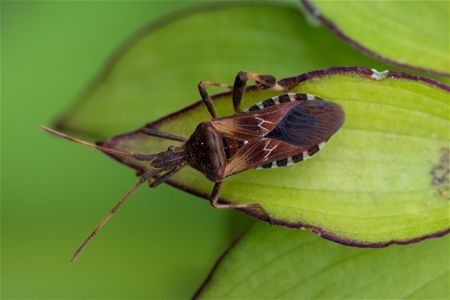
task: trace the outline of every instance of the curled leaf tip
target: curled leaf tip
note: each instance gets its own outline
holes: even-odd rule
[[[373,73],[372,72],[371,78],[376,79],[374,80],[379,80],[384,79],[388,76],[389,72],[388,70],[380,71],[377,70],[372,68],[373,69],[371,69]]]

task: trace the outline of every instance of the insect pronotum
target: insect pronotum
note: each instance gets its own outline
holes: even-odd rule
[[[199,92],[212,118],[210,121],[200,123],[189,138],[166,133],[150,128],[143,128],[142,132],[151,136],[185,142],[182,147],[169,147],[167,151],[151,154],[127,152],[92,144],[41,125],[40,128],[49,133],[116,156],[128,156],[140,161],[147,161],[151,167],[116,205],[80,246],[72,257],[73,262],[97,233],[120,207],[140,185],[153,178],[150,186],[155,187],[164,182],[187,165],[199,171],[210,180],[215,183],[210,198],[211,205],[216,208],[245,208],[257,211],[271,223],[271,218],[263,206],[259,204],[226,204],[218,202],[222,184],[227,177],[249,169],[262,169],[282,167],[303,161],[318,152],[335,132],[342,126],[345,117],[344,112],[338,104],[324,100],[309,94],[287,93],[287,88],[283,86],[271,75],[248,72],[239,72],[233,86],[209,81],[201,81],[198,85]],[[213,104],[206,90],[207,85],[231,89],[235,115],[218,118]],[[248,79],[254,81],[259,88],[278,91],[284,93],[253,105],[242,111],[240,107]]]

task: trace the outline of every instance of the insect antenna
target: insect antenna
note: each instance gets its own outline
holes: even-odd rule
[[[138,181],[127,193],[111,210],[108,214],[93,231],[89,235],[75,252],[71,259],[73,263],[82,252],[93,238],[117,211],[121,206],[139,187],[153,176],[158,173],[162,171],[161,169],[154,169],[144,174]]]
[[[159,155],[157,154],[146,154],[131,152],[122,151],[107,147],[100,146],[74,137],[61,132],[55,130],[42,125],[37,126],[44,131],[55,136],[66,139],[70,141],[84,145],[88,147],[92,148],[111,154],[121,156],[129,156],[141,161],[149,161],[153,159]]]
[[[155,168],[142,175],[139,180],[115,206],[111,210],[109,213],[91,233],[84,241],[76,251],[71,259],[72,262],[76,260],[89,243],[94,237],[116,212],[127,199],[144,183],[156,174],[160,173],[167,169],[156,166]],[[99,150],[113,155],[134,157],[135,159],[143,161],[151,161],[167,153],[166,151],[160,153],[150,154],[146,154],[123,151],[90,143],[42,125],[37,126],[44,131],[55,136]],[[169,172],[161,177],[158,183],[162,182],[172,175],[176,173],[175,168],[173,172]],[[183,166],[181,165],[175,164],[176,170]]]

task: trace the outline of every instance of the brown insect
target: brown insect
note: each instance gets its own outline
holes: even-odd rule
[[[169,147],[167,151],[153,154],[126,152],[89,143],[40,125],[40,128],[51,134],[91,147],[116,156],[129,156],[141,161],[148,161],[153,168],[141,176],[139,180],[113,208],[105,218],[93,231],[72,256],[72,261],[76,259],[89,242],[119,208],[142,183],[154,178],[150,186],[155,187],[164,182],[184,167],[188,165],[199,171],[215,184],[210,197],[211,206],[218,208],[244,208],[257,210],[270,222],[270,217],[265,209],[259,204],[226,204],[218,202],[223,181],[230,176],[249,169],[263,169],[287,166],[305,160],[320,150],[334,133],[340,128],[344,121],[344,112],[339,105],[308,94],[287,93],[266,100],[241,111],[240,104],[246,88],[247,80],[253,80],[259,88],[286,92],[287,88],[279,84],[272,75],[265,75],[248,72],[239,72],[233,86],[209,81],[201,81],[198,85],[199,92],[213,120],[200,123],[189,138],[178,136],[148,128],[141,129],[143,133],[162,138],[185,142],[182,147]],[[231,89],[235,114],[227,117],[217,118],[213,103],[205,89],[209,85]]]

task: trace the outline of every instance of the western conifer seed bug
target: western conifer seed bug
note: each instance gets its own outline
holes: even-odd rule
[[[153,154],[126,152],[93,144],[43,126],[38,127],[51,134],[117,156],[128,156],[140,161],[148,161],[152,169],[141,176],[139,180],[117,204],[81,245],[72,257],[73,262],[97,233],[120,207],[140,185],[154,177],[157,177],[149,186],[155,187],[166,181],[185,166],[190,166],[199,171],[211,181],[215,183],[210,198],[211,205],[216,208],[244,208],[257,210],[271,223],[271,219],[265,208],[258,204],[220,204],[219,199],[222,183],[228,177],[249,169],[264,169],[282,167],[303,161],[318,152],[335,132],[342,126],[345,116],[343,110],[338,104],[324,100],[309,94],[287,93],[287,88],[279,84],[272,75],[249,72],[239,72],[233,86],[209,81],[201,81],[198,85],[198,89],[205,105],[213,118],[209,121],[201,122],[189,138],[162,132],[148,128],[141,129],[143,133],[166,139],[184,142],[182,147],[169,147],[167,151]],[[232,98],[235,115],[218,118],[213,104],[206,90],[206,86],[215,86],[232,90]],[[253,105],[242,111],[240,106],[248,80],[254,81],[259,88],[276,90],[283,94]]]

